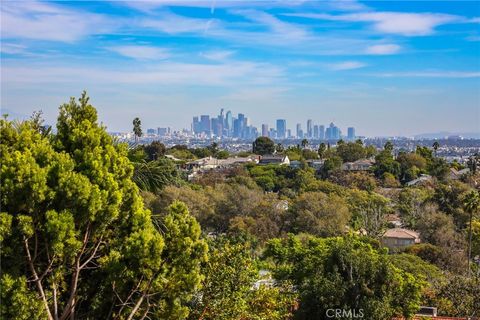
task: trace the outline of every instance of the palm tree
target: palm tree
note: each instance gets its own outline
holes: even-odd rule
[[[303,139],[301,142],[302,147],[304,150],[309,143],[307,139]]]
[[[138,138],[142,136],[141,121],[137,116],[133,121],[133,130],[135,137],[135,142],[138,142]]]
[[[278,143],[275,148],[275,151],[278,153],[280,153],[284,151],[284,148],[282,144],[280,143]]]
[[[323,158],[327,149],[327,146],[322,142],[319,146],[318,152],[320,159],[324,159]]]
[[[478,191],[472,191],[466,195],[463,202],[465,211],[469,213],[470,214],[469,219],[469,233],[468,238],[469,236],[468,245],[468,266],[470,271],[471,252],[472,232],[472,222],[473,214],[477,212],[480,207],[480,197]]]
[[[437,151],[440,145],[439,145],[438,141],[435,141],[432,146],[434,150],[435,156],[436,158],[437,154]]]
[[[394,146],[392,142],[391,141],[387,141],[384,146],[384,150],[386,150],[390,152],[392,152],[394,148]]]

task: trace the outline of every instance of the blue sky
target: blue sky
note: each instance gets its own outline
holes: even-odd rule
[[[20,117],[41,109],[50,123],[55,121],[59,105],[86,89],[99,112],[100,120],[112,131],[128,131],[135,116],[141,117],[144,127],[171,126],[178,129],[189,127],[193,114],[218,114],[220,108],[245,113],[254,125],[273,124],[276,118],[285,118],[290,129],[310,118],[320,125],[333,121],[345,130],[347,126],[356,126],[358,134],[371,136],[404,135],[435,131],[480,132],[480,1],[369,1],[220,1],[94,1],[50,2],[2,1],[1,12],[1,112]]]

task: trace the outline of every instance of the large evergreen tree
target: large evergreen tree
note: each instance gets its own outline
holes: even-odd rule
[[[0,317],[4,319],[39,319],[110,318],[125,319],[140,318],[144,315],[160,318],[182,319],[188,314],[184,304],[200,282],[199,264],[205,259],[206,245],[201,239],[199,226],[183,205],[176,203],[161,223],[163,235],[153,223],[148,210],[144,209],[137,187],[131,179],[133,168],[127,157],[125,145],[115,144],[104,128],[98,125],[96,109],[90,105],[88,96],[84,92],[78,102],[74,98],[60,107],[56,135],[42,135],[32,121],[14,123],[5,119],[1,120],[0,148],[2,161],[1,174],[1,205],[0,228],[2,277],[0,282],[2,300]]]

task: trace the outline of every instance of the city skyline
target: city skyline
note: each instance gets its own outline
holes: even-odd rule
[[[276,124],[270,127],[270,123],[262,123],[260,128],[252,124],[251,119],[242,113],[238,113],[235,118],[231,110],[228,110],[225,115],[222,107],[218,116],[204,115],[194,116],[190,128],[193,135],[202,135],[208,138],[214,137],[227,138],[237,138],[253,140],[260,136],[268,137],[274,139],[306,138],[310,139],[331,140],[338,140],[342,138],[353,140],[357,137],[355,133],[355,127],[347,127],[347,135],[343,135],[341,129],[331,122],[328,126],[318,123],[311,119],[306,120],[306,131],[302,130],[302,123],[297,123],[294,130],[289,127],[286,119],[281,119],[271,120]],[[165,128],[158,127],[158,135],[161,136],[160,129],[165,132]],[[151,128],[146,130],[153,133],[154,129]]]
[[[394,2],[365,2],[353,1],[155,1],[150,2],[108,1],[98,2],[2,1],[2,32],[1,109],[13,117],[27,117],[35,110],[43,110],[48,123],[55,123],[58,106],[68,98],[87,90],[99,112],[99,119],[112,131],[130,131],[132,118],[140,117],[145,127],[167,126],[182,128],[191,121],[190,114],[214,114],[220,106],[250,115],[258,129],[269,119],[286,119],[294,132],[295,124],[308,119],[321,119],[325,126],[332,121],[344,129],[350,125],[361,128],[364,136],[410,136],[427,132],[480,132],[480,34],[478,30],[480,9],[476,2]]]

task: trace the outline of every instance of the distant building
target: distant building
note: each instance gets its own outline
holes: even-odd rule
[[[284,155],[265,155],[264,157],[263,155],[259,162],[260,165],[276,164],[281,165],[289,165],[290,163],[288,156]]]
[[[303,132],[301,128],[301,124],[299,123],[297,123],[296,128],[296,137],[299,138],[303,138]]]
[[[259,162],[257,156],[241,157],[232,157],[225,159],[218,159],[210,156],[205,158],[199,159],[186,163],[185,168],[191,172],[206,171],[219,168],[227,168],[238,165],[247,163],[251,163],[251,162],[255,163]]]
[[[314,125],[313,130],[313,138],[315,139],[319,139],[319,127],[318,125]]]
[[[382,244],[386,246],[391,249],[401,248],[415,244],[420,242],[420,234],[412,230],[400,228],[394,228],[386,231],[382,237]]]
[[[269,129],[268,124],[262,124],[262,136],[264,137],[268,137],[268,133]]]
[[[237,130],[234,133],[234,136],[238,138],[244,138],[244,134],[245,128],[247,125],[247,119],[246,119],[244,114],[239,113],[237,118],[236,120],[237,126],[235,129],[235,120],[234,123],[234,131]]]
[[[321,140],[325,140],[325,127],[322,125],[320,125],[319,128],[319,139]]]
[[[194,117],[193,118],[192,127],[192,131],[196,134],[200,133],[202,131],[201,128],[201,124],[198,117],[196,116]]]
[[[347,162],[342,165],[342,170],[351,171],[366,171],[370,170],[374,163],[374,161],[369,159],[361,159],[354,162]]]
[[[270,128],[269,131],[269,138],[274,139],[276,138],[276,130],[274,128]]]
[[[355,134],[355,128],[353,127],[349,127],[347,130],[347,139],[351,141],[355,139],[356,135]]]
[[[157,134],[160,136],[165,136],[170,134],[171,130],[169,127],[165,128],[158,127],[157,130]]]
[[[463,176],[467,175],[470,171],[469,167],[461,170],[457,170],[454,168],[450,168],[449,174],[447,175],[447,179],[452,180],[458,180],[462,178]]]
[[[147,134],[150,135],[154,135],[156,133],[155,129],[151,128],[147,129]]]
[[[233,132],[233,118],[231,110],[226,113],[225,123],[225,127],[227,134],[227,136],[231,136]]]
[[[318,171],[319,170],[323,167],[324,163],[324,160],[320,160],[310,159],[312,160],[307,160],[306,162],[308,166]]]
[[[210,116],[206,115],[201,115],[200,118],[200,131],[206,133],[204,134],[210,135],[211,131],[211,125]]]
[[[341,133],[340,129],[336,126],[335,126],[333,122],[332,122],[326,130],[325,135],[325,139],[330,140],[339,140],[341,135]]]
[[[286,137],[286,129],[287,131],[286,124],[286,120],[284,119],[278,119],[276,122],[277,138],[281,139],[285,139]]]
[[[406,183],[407,186],[415,186],[432,181],[434,179],[429,175],[425,174],[421,174],[419,178],[412,180]]]
[[[308,138],[312,138],[313,136],[313,122],[310,118],[308,121],[307,119],[307,136]]]
[[[237,138],[241,137],[241,126],[240,122],[242,122],[238,119],[234,119],[233,122],[233,129],[232,134],[233,132],[233,137]]]

